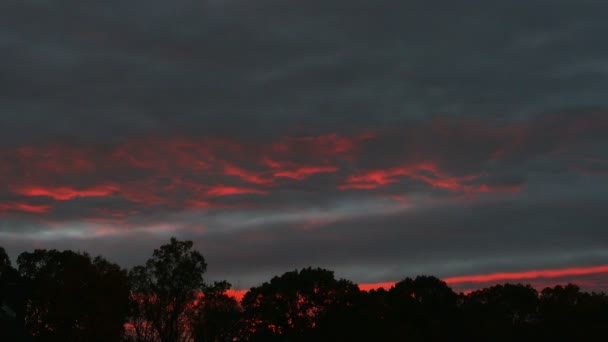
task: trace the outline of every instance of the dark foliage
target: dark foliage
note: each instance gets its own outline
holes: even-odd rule
[[[67,251],[60,252],[56,250],[36,250],[32,253],[22,253],[17,260],[21,289],[25,291],[24,306],[19,310],[23,312],[23,323],[29,336],[36,341],[118,341],[123,334],[123,326],[127,316],[129,288],[126,271],[100,257],[91,259],[89,255]]]
[[[215,282],[212,286],[205,286],[202,293],[192,306],[188,313],[188,324],[191,334],[193,342],[218,342],[231,341],[237,334],[237,325],[241,317],[241,311],[238,303],[236,299],[227,295],[226,292],[230,287],[230,283],[224,282]]]
[[[281,340],[300,341],[319,340],[319,327],[328,330],[328,321],[342,313],[346,313],[354,304],[359,291],[357,286],[348,280],[335,280],[333,272],[321,269],[306,268],[299,271],[288,272],[279,277],[274,277],[270,282],[251,289],[243,299],[245,329],[241,333],[242,338],[251,341]]]
[[[188,340],[193,337],[189,324],[196,315],[198,296],[206,288],[203,276],[207,268],[204,258],[198,251],[192,249],[193,245],[192,241],[179,241],[172,237],[170,243],[162,246],[154,251],[152,257],[146,261],[145,266],[136,266],[129,273],[132,303],[131,310],[131,320],[134,330],[133,339],[137,341],[155,341],[166,342]]]
[[[495,336],[494,340],[503,341],[523,340],[533,338],[532,334],[536,330],[535,326],[538,321],[538,293],[532,286],[505,284],[475,291],[464,297],[461,309],[463,316],[462,325],[465,335],[476,341],[485,341],[490,336]]]
[[[23,284],[17,270],[12,267],[11,262],[4,249],[0,246],[0,341],[14,341],[27,340],[24,328],[24,318],[25,298],[23,290]]]
[[[335,279],[333,271],[317,268],[306,268],[285,273],[249,290],[240,303],[226,293],[231,285],[225,281],[208,284],[202,279],[207,267],[203,255],[193,249],[192,241],[179,241],[172,238],[168,244],[161,246],[143,266],[134,267],[129,273],[104,259],[70,251],[42,250],[21,254],[17,261],[18,269],[13,268],[5,250],[0,247],[0,341],[122,341],[145,342],[306,341],[583,341],[597,340],[608,332],[608,296],[603,293],[585,293],[573,284],[546,288],[540,292],[528,285],[516,284],[498,285],[463,294],[457,294],[440,279],[430,276],[406,278],[387,290],[360,291],[357,285],[347,280]]]

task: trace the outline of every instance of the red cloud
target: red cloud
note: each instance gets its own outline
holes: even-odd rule
[[[217,207],[216,206],[210,202],[206,201],[198,200],[188,200],[184,203],[187,208],[206,209],[213,208]]]
[[[477,175],[469,175],[461,177],[455,177],[449,176],[439,171],[437,166],[432,163],[420,163],[413,165],[386,169],[384,170],[373,170],[365,172],[361,174],[348,177],[345,183],[339,187],[341,190],[352,189],[372,189],[386,185],[399,182],[400,177],[407,177],[413,179],[422,181],[436,188],[444,188],[456,191],[463,191],[472,190],[471,186],[463,185],[464,182],[477,178]]]
[[[260,185],[269,185],[273,183],[273,180],[265,177],[263,172],[258,172],[252,171],[229,164],[226,164],[224,168],[224,175],[235,176],[247,182]]]
[[[206,195],[211,196],[226,196],[244,194],[258,194],[263,195],[268,193],[268,191],[251,188],[246,188],[231,186],[220,185],[212,186],[206,193]]]
[[[386,169],[379,169],[368,171],[348,177],[343,185],[338,186],[339,190],[364,189],[375,189],[387,185],[399,182],[401,177],[405,177],[423,182],[435,188],[446,189],[456,192],[471,193],[498,192],[515,192],[520,191],[522,187],[519,185],[511,186],[480,184],[468,184],[472,181],[478,179],[481,175],[477,174],[473,174],[461,176],[452,176],[444,172],[440,171],[436,164],[426,162],[405,166]]]
[[[49,197],[56,201],[67,201],[77,198],[90,197],[121,196],[140,207],[161,205],[173,208],[202,208],[219,207],[221,203],[211,202],[211,198],[242,194],[269,194],[278,187],[288,187],[292,183],[301,182],[317,174],[332,174],[340,189],[368,190],[399,182],[407,177],[440,188],[456,192],[473,193],[503,191],[518,191],[519,187],[503,187],[486,184],[472,185],[478,174],[456,176],[438,168],[439,162],[425,162],[413,163],[407,160],[395,160],[393,167],[350,174],[343,174],[359,163],[356,159],[373,144],[384,138],[371,133],[348,135],[333,133],[314,136],[283,137],[273,141],[247,142],[223,138],[151,137],[134,139],[111,145],[87,145],[47,144],[0,149],[0,159],[11,162],[0,164],[0,179],[14,194],[30,197]],[[460,133],[462,124],[446,122],[441,129],[436,123],[431,128],[439,135],[453,136],[453,129]],[[490,131],[480,137],[484,139],[496,132],[483,125],[477,125],[471,135],[485,129]],[[520,132],[519,128],[504,131],[502,138]],[[424,160],[425,152],[419,152],[415,160]],[[51,210],[45,207],[32,208],[28,211]],[[423,132],[429,127],[419,126]]]
[[[336,133],[315,136],[295,137],[288,138],[287,144],[279,149],[283,151],[306,150],[323,155],[337,155],[349,153],[357,149],[360,141],[372,138],[374,134],[368,133],[353,137],[342,136]]]
[[[12,191],[17,194],[31,197],[42,196],[50,197],[56,200],[63,201],[70,200],[79,197],[101,197],[110,195],[118,190],[115,186],[103,185],[85,189],[78,189],[67,187],[52,187],[32,186],[28,186],[13,188]]]
[[[27,174],[31,175],[40,172],[67,173],[68,172],[92,172],[96,170],[97,164],[91,154],[92,151],[86,147],[81,147],[67,146],[56,144],[50,144],[43,146],[22,146],[12,150],[0,151],[1,154],[15,161],[12,165],[20,168]]]
[[[38,205],[23,203],[16,203],[0,203],[0,213],[17,211],[21,212],[34,213],[39,214],[46,213],[50,211],[51,207],[50,205]]]
[[[313,175],[321,173],[330,173],[337,172],[338,168],[334,166],[304,166],[291,170],[287,170],[274,172],[274,177],[282,177],[289,178],[297,180],[301,180]]]

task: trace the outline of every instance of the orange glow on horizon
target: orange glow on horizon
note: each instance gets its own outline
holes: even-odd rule
[[[602,266],[578,267],[560,269],[540,270],[534,270],[519,272],[506,272],[481,275],[461,276],[445,278],[443,279],[447,284],[470,283],[481,283],[497,281],[534,279],[541,278],[557,278],[561,277],[585,275],[604,273],[608,273],[608,265],[604,265]]]
[[[231,290],[227,290],[226,294],[229,296],[234,298],[240,302],[243,299],[244,295],[250,290],[241,290],[229,289]]]
[[[361,291],[365,291],[367,292],[373,290],[377,290],[381,288],[387,290],[391,288],[391,287],[395,285],[395,282],[384,282],[382,283],[377,283],[359,284],[358,286]]]
[[[451,277],[441,279],[449,285],[472,283],[477,283],[481,284],[490,283],[499,283],[508,281],[525,280],[534,280],[550,278],[557,278],[573,276],[579,276],[608,273],[608,265],[601,265],[603,266],[573,267],[560,269],[534,270],[519,272],[508,272],[494,273],[482,275],[475,275]],[[398,282],[380,282],[378,283],[368,283],[358,284],[359,290],[367,292],[373,290],[381,289],[388,290]],[[248,290],[230,290],[226,293],[240,301]],[[593,283],[583,281],[578,285],[587,286],[593,286]],[[553,286],[558,284],[551,285],[542,283],[534,284],[531,285]],[[475,290],[475,288],[465,290],[465,293]],[[572,279],[571,282],[577,283],[577,279]]]

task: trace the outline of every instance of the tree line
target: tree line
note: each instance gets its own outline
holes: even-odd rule
[[[539,292],[530,285],[516,284],[498,285],[463,294],[454,292],[446,283],[435,277],[425,276],[404,279],[387,290],[361,291],[355,283],[342,279],[336,279],[332,271],[319,268],[306,268],[285,273],[249,290],[240,302],[227,294],[231,284],[225,281],[209,283],[203,278],[208,267],[202,254],[194,249],[192,242],[173,239],[155,250],[147,262],[128,271],[100,256],[92,258],[88,253],[39,249],[20,254],[14,268],[4,249],[0,247],[0,341],[150,342],[289,341],[480,341],[551,340],[555,341],[596,340],[608,332],[608,296],[604,293],[586,293],[574,284],[546,288]]]

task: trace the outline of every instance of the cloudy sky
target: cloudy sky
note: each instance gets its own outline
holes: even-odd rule
[[[505,279],[542,283],[572,280],[592,289],[608,289],[608,47],[605,42],[607,4],[600,0],[453,1],[271,0],[120,0],[92,1],[8,0],[0,2],[0,241],[14,259],[21,251],[43,248],[87,250],[128,267],[139,264],[171,236],[193,240],[209,263],[209,278],[230,280],[236,288],[247,288],[280,273],[309,265],[330,268],[340,276],[365,284],[389,282],[420,274],[434,274],[463,289],[481,282]]]

